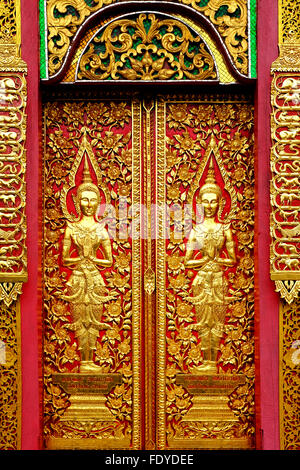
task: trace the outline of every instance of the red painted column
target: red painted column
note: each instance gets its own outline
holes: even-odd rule
[[[279,339],[279,296],[275,291],[275,284],[270,279],[269,271],[270,267],[269,257],[270,237],[269,233],[270,215],[270,170],[269,166],[271,141],[270,128],[270,115],[271,111],[270,98],[271,76],[270,71],[272,62],[278,57],[278,26],[277,0],[258,0],[258,24],[257,28],[258,70],[256,101],[256,138],[258,163],[257,182],[258,234],[258,260],[259,316],[260,397],[262,438],[262,449],[267,450],[279,450],[279,359],[278,355]]]
[[[27,170],[26,174],[27,194],[26,204],[27,224],[28,272],[28,282],[24,284],[21,299],[21,331],[22,353],[22,438],[21,442],[22,450],[35,450],[39,449],[40,419],[39,373],[38,363],[39,359],[38,338],[38,318],[40,314],[38,306],[38,271],[39,263],[38,259],[39,233],[38,226],[39,176],[39,147],[40,143],[39,128],[39,41],[38,1],[21,0],[21,27],[22,39],[21,54],[28,67],[27,83],[28,91],[27,114],[27,134],[26,138],[27,160]]]

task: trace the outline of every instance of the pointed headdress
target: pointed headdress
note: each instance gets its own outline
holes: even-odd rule
[[[218,195],[220,197],[222,197],[222,193],[221,189],[216,180],[215,172],[214,167],[212,154],[211,153],[210,159],[209,166],[207,174],[204,185],[200,188],[199,194],[200,198],[204,193],[214,193]]]

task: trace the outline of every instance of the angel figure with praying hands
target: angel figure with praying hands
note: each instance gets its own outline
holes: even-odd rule
[[[64,236],[62,258],[63,265],[73,270],[66,284],[67,288],[63,300],[69,301],[73,322],[69,327],[74,331],[78,341],[78,345],[81,355],[80,372],[100,372],[101,368],[94,363],[93,356],[98,335],[100,330],[109,328],[109,326],[101,321],[103,313],[103,304],[115,297],[108,294],[100,269],[112,266],[113,261],[110,236],[102,223],[97,220],[97,212],[100,202],[100,190],[92,181],[86,156],[85,156],[82,182],[77,188],[74,203],[79,216],[74,222],[68,221]]]
[[[212,156],[211,158],[205,182],[199,190],[197,202],[203,210],[203,219],[193,227],[188,238],[185,261],[186,268],[195,270],[197,273],[192,283],[192,296],[185,298],[195,306],[196,323],[192,327],[198,334],[201,339],[200,347],[203,355],[203,363],[192,370],[196,373],[207,374],[217,373],[217,356],[224,331],[224,324],[228,301],[227,292],[227,282],[223,271],[228,267],[233,267],[236,262],[235,245],[229,223],[223,223],[220,217],[222,206],[222,191],[216,180]]]

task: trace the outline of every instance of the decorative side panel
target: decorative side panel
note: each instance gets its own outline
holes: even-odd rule
[[[49,102],[44,106],[45,133],[44,186],[44,379],[45,396],[44,409],[44,438],[46,447],[52,449],[140,448],[140,421],[140,301],[140,241],[131,235],[136,222],[134,208],[140,202],[139,171],[140,146],[139,139],[139,103],[104,101],[79,101]]]
[[[279,368],[280,388],[280,441],[281,449],[288,450],[300,450],[299,433],[299,347],[300,343],[299,330],[300,306],[299,300],[300,284],[300,181],[299,177],[300,165],[300,124],[299,120],[300,100],[300,29],[299,25],[300,11],[299,3],[288,0],[280,0],[278,4],[279,14],[279,57],[272,65],[272,77],[271,100],[272,104],[271,127],[272,134],[271,167],[272,176],[271,183],[271,235],[272,239],[271,250],[271,276],[281,297],[280,310],[280,342],[279,346],[280,358]]]
[[[2,302],[0,305],[0,401],[1,405],[0,410],[0,421],[1,425],[0,442],[0,450],[19,450],[21,445],[21,389],[22,385],[21,380],[21,352],[20,329],[20,308],[19,301],[13,301],[9,308]]]
[[[291,303],[298,295],[300,288],[300,183],[299,179],[300,163],[299,151],[300,147],[300,120],[299,116],[300,102],[300,81],[299,76],[296,72],[274,71],[273,76],[271,93],[272,99],[272,114],[271,123],[273,144],[271,154],[271,168],[272,172],[271,193],[272,214],[271,219],[271,234],[272,238],[271,253],[271,279],[275,280],[276,288],[287,302]]]
[[[158,156],[157,184],[158,206],[165,208],[159,220],[157,258],[158,331],[158,447],[185,449],[251,448],[255,447],[254,394],[255,378],[254,347],[254,172],[253,151],[253,106],[250,98],[208,97],[197,100],[173,99],[161,100],[157,108]]]
[[[15,450],[20,449],[21,436],[21,373],[20,310],[19,295],[22,290],[22,284],[27,278],[26,233],[25,205],[26,201],[25,182],[26,160],[25,142],[26,134],[26,115],[25,111],[27,98],[26,83],[26,63],[20,58],[21,17],[20,4],[19,0],[5,0],[1,3],[0,12],[0,302],[0,419],[1,425],[0,450]]]
[[[300,286],[300,185],[299,177],[300,161],[299,157],[300,137],[299,107],[300,103],[300,55],[299,24],[296,28],[295,22],[300,13],[299,5],[285,0],[280,0],[279,5],[279,57],[272,65],[272,77],[271,100],[272,105],[271,126],[272,134],[271,167],[272,176],[271,185],[271,205],[272,209],[271,218],[271,278],[275,281],[276,289],[289,304],[298,297]]]

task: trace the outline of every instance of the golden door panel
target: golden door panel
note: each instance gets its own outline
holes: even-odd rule
[[[255,421],[254,380],[255,376],[254,359],[254,177],[253,150],[253,109],[251,100],[222,97],[218,100],[206,96],[205,100],[163,99],[157,105],[158,152],[157,185],[158,206],[166,207],[158,221],[157,262],[158,336],[158,371],[157,376],[158,448],[250,448],[254,447]]]
[[[216,448],[253,448],[255,439],[254,294],[254,203],[253,116],[252,97],[206,96],[196,98],[162,98],[143,100],[110,100],[50,102],[44,105],[45,140],[43,197],[44,201],[43,324],[44,350],[44,439],[46,448]]]
[[[45,141],[43,171],[43,327],[44,349],[43,357],[44,373],[44,445],[48,449],[105,448],[140,448],[140,265],[139,240],[132,240],[131,234],[133,214],[132,206],[139,203],[139,134],[133,130],[139,127],[139,103],[127,101],[79,101],[49,102],[44,104],[44,129]]]

